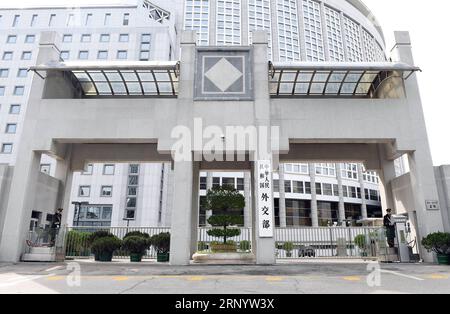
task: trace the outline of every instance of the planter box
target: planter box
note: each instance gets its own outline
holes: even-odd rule
[[[102,254],[95,255],[95,261],[102,262],[111,262],[113,257],[113,253],[105,252],[100,253]]]
[[[168,253],[158,253],[157,256],[157,262],[163,263],[165,262],[169,262],[170,258],[170,254]]]
[[[215,253],[217,254],[212,253],[208,254],[209,253],[197,253],[193,255],[193,259],[194,263],[201,264],[229,265],[250,265],[255,264],[255,256],[251,253]]]
[[[219,253],[232,253],[237,252],[237,246],[234,244],[211,244],[211,248],[212,252]]]
[[[142,261],[142,254],[130,254],[130,261],[133,262],[137,263]]]
[[[450,257],[449,255],[445,255],[439,254],[437,256],[438,264],[441,265],[450,265]]]

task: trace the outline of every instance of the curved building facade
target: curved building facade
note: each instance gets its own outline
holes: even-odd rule
[[[212,46],[247,45],[252,43],[252,32],[258,30],[265,30],[269,35],[269,59],[276,61],[322,61],[345,62],[370,62],[386,60],[384,38],[381,29],[371,13],[360,0],[325,0],[321,1],[309,0],[185,0],[184,9],[184,29],[197,31],[199,45]]]

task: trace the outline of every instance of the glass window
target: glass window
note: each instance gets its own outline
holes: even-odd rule
[[[92,164],[88,164],[86,167],[86,169],[81,173],[84,175],[92,175],[93,173],[93,166]]]
[[[8,61],[12,60],[13,56],[13,52],[4,52],[3,55],[3,59],[4,61]]]
[[[139,183],[139,176],[135,175],[130,175],[129,178],[128,185],[132,186],[134,185],[138,185]]]
[[[101,34],[100,37],[100,42],[110,42],[110,35],[108,34]]]
[[[66,25],[67,26],[74,26],[74,14],[69,14],[67,18]]]
[[[10,106],[9,114],[20,114],[21,109],[21,105],[17,104],[14,104]]]
[[[128,187],[127,197],[128,196],[137,196],[137,187]]]
[[[279,42],[279,55],[280,61],[301,61],[300,50],[300,39],[298,25],[298,16],[297,1],[289,0],[277,0],[277,16],[279,32],[278,40]]]
[[[293,181],[293,193],[302,194],[304,194],[304,189],[303,182],[299,181]]]
[[[67,35],[63,35],[63,41],[64,43],[68,43],[72,42],[73,36],[69,34],[65,34]]]
[[[321,183],[316,183],[316,194],[318,195],[322,195],[322,187]]]
[[[224,177],[223,179],[222,177],[222,186],[229,186],[233,188],[235,188],[235,178],[228,178]]]
[[[252,44],[252,32],[257,30],[261,30],[266,31],[269,35],[269,59],[272,59],[272,39],[271,2],[270,0],[248,0],[248,13],[249,43]]]
[[[126,210],[126,219],[135,219],[135,210]]]
[[[20,15],[15,15],[13,21],[12,27],[17,27],[19,23],[20,17]]]
[[[100,196],[103,197],[112,197],[112,193],[113,187],[111,186],[102,186],[101,188],[101,192]]]
[[[4,86],[0,86],[0,96],[4,96],[5,92],[5,87]]]
[[[86,15],[85,26],[90,26],[92,20],[93,14],[89,13]]]
[[[108,51],[98,51],[97,59],[106,60],[108,57]]]
[[[325,16],[327,32],[327,36],[329,49],[329,53],[330,61],[340,62],[345,61],[344,45],[343,42],[341,20],[341,16],[339,12],[332,9],[325,5]]]
[[[128,56],[128,54],[126,50],[119,50],[117,53],[117,59],[120,60],[126,60]]]
[[[290,180],[286,180],[285,183],[285,193],[292,193],[292,189],[291,182]]]
[[[23,68],[24,69],[19,69],[18,72],[17,77],[22,78],[23,78],[27,77],[28,73],[28,70]]]
[[[35,42],[35,37],[36,39],[35,35],[27,35],[25,38],[25,43],[26,43],[30,44]]]
[[[13,144],[11,143],[4,143],[3,145],[2,143],[2,148],[1,152],[4,154],[11,154],[13,150]]]
[[[37,22],[38,16],[37,14],[33,14],[32,17],[30,24],[31,27],[37,26],[36,25]]]
[[[54,21],[56,18],[56,14],[51,14],[49,18],[49,21],[48,26],[51,27],[53,26],[54,22]]]
[[[17,131],[17,124],[13,123],[9,124],[6,125],[5,133],[10,134],[15,134]]]
[[[355,62],[359,62],[363,61],[363,56],[361,44],[361,36],[359,24],[358,24],[349,18],[344,16],[345,40],[347,48],[348,56],[348,61]]]
[[[81,42],[86,43],[91,42],[91,35],[89,34],[83,34],[81,37]]]
[[[354,163],[350,163],[346,164],[343,164],[342,167],[342,177],[346,179],[350,179],[357,180],[358,178],[358,165]]]
[[[137,199],[134,197],[129,197],[127,198],[126,207],[129,208],[136,208],[137,204]]]
[[[311,194],[311,183],[309,182],[305,182],[305,194]]]
[[[89,57],[89,52],[87,51],[80,51],[79,54],[79,59],[82,60],[87,60]]]
[[[304,26],[304,33],[306,49],[306,56],[308,61],[325,61],[324,47],[322,29],[322,19],[320,5],[318,2],[311,0],[303,0]]]
[[[315,164],[315,168],[317,176],[318,175],[335,177],[336,175],[335,164],[331,163],[318,163],[320,164]]]
[[[0,69],[0,78],[7,78],[9,75],[9,69]]]
[[[237,178],[237,190],[240,191],[244,191],[244,178]]]
[[[200,190],[207,190],[207,177],[200,177]]]
[[[64,61],[70,59],[70,52],[68,51],[61,51],[61,53],[60,58]]]
[[[115,173],[115,165],[109,164],[107,164],[103,166],[103,175],[114,175]]]
[[[79,195],[77,196],[82,197],[88,197],[90,196],[90,192],[91,188],[90,186],[80,186],[79,189]]]
[[[14,96],[22,96],[24,95],[25,87],[23,86],[16,86],[14,89]]]
[[[209,0],[185,0],[185,6],[184,29],[197,31],[198,37],[198,45],[209,46],[209,18],[210,4]]]
[[[104,25],[106,26],[110,24],[111,16],[110,12],[109,14],[108,12],[106,15],[105,13],[104,21]]]
[[[130,15],[129,13],[125,13],[123,16],[123,26],[127,26],[129,25]]]
[[[324,183],[323,184],[323,195],[328,196],[333,196],[332,184]]]
[[[241,0],[217,0],[217,32],[216,39],[217,45],[241,45]]]
[[[220,178],[218,177],[213,177],[213,187],[220,187]]]
[[[279,180],[275,180],[274,178],[273,183],[273,188],[274,192],[278,192],[280,191],[279,188]]]
[[[32,56],[32,52],[28,51],[26,51],[22,53],[22,60],[31,60]]]
[[[133,164],[129,165],[129,174],[139,174],[140,166],[137,164]]]
[[[129,42],[129,34],[120,34],[119,37],[119,42]]]
[[[7,37],[7,43],[10,44],[15,44],[17,41],[17,36],[15,35],[11,35]]]

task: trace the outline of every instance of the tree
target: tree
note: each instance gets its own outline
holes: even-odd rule
[[[213,210],[213,215],[208,219],[208,223],[214,227],[219,227],[208,231],[208,235],[219,238],[223,238],[223,243],[227,245],[227,239],[232,237],[239,236],[241,233],[240,229],[230,227],[242,224],[242,217],[238,214],[245,206],[245,200],[244,196],[232,187],[226,185],[221,187],[214,187],[206,193],[207,195],[203,205],[208,210]]]

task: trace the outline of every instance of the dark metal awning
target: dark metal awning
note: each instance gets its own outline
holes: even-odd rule
[[[295,62],[291,63],[269,63],[270,87],[271,97],[370,97],[384,81],[390,78],[398,78],[406,80],[415,72],[421,69],[402,63],[377,62],[373,63],[358,63],[316,62]]]
[[[73,81],[81,90],[84,96],[89,97],[128,97],[133,96],[137,97],[141,96],[146,97],[176,97],[178,93],[179,69],[179,62],[124,62],[120,61],[114,62],[109,61],[107,62],[59,62],[36,66],[30,69],[43,77],[45,76],[44,72],[51,71],[58,71],[69,73]]]

